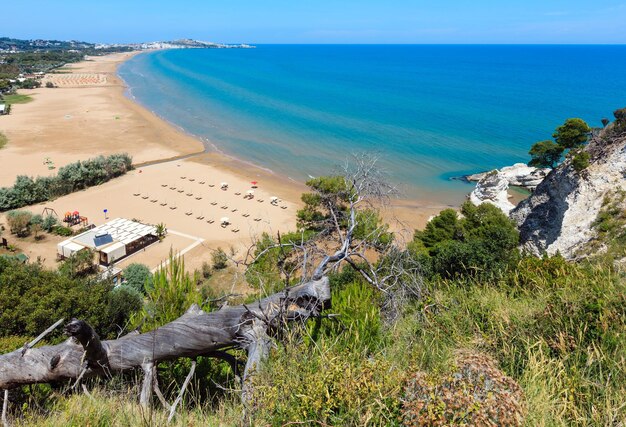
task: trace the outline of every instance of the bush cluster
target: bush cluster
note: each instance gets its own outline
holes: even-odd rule
[[[124,174],[132,168],[132,158],[126,154],[114,154],[107,157],[101,156],[89,160],[76,162],[60,168],[56,176],[52,177],[38,177],[34,179],[27,176],[18,176],[13,187],[6,187],[0,188],[0,211],[10,210],[41,202],[92,186],[101,184],[113,178]]]
[[[461,209],[461,215],[451,209],[446,209],[428,223],[424,230],[415,232],[414,239],[409,246],[409,250],[422,262],[424,273],[428,276],[452,277],[466,275],[473,276],[478,275],[483,276],[499,272],[516,261],[519,256],[517,249],[519,234],[514,224],[499,208],[487,203],[475,206],[470,202],[465,202]]]

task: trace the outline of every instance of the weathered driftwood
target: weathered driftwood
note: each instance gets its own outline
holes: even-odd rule
[[[267,351],[267,332],[285,322],[317,316],[330,301],[330,288],[326,276],[290,288],[249,305],[227,307],[209,314],[194,305],[182,316],[174,321],[147,333],[129,335],[113,340],[101,341],[95,331],[85,321],[73,320],[64,329],[71,338],[59,345],[30,348],[23,353],[21,349],[0,356],[0,389],[7,389],[28,384],[53,382],[92,376],[101,375],[142,367],[148,378],[142,387],[141,400],[144,405],[151,399],[154,381],[154,363],[184,357],[194,358],[198,356],[221,356],[217,351],[236,347],[248,350],[249,356],[246,373],[256,366]]]

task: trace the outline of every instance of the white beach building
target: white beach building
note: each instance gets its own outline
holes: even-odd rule
[[[88,248],[93,249],[98,253],[100,265],[107,266],[157,241],[156,228],[157,227],[122,218],[117,218],[57,244],[57,253],[60,258],[66,258],[81,250]]]

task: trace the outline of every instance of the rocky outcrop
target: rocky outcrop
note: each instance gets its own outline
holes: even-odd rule
[[[478,183],[475,188],[470,194],[470,200],[473,204],[478,205],[485,203],[490,203],[495,205],[507,214],[515,207],[508,199],[508,195],[509,181],[502,173],[495,170],[484,175],[482,179]]]
[[[523,163],[517,163],[511,166],[501,168],[498,172],[506,179],[508,180],[509,185],[522,187],[533,190],[540,184],[549,173],[552,170],[548,168],[539,168],[531,167]],[[480,182],[491,171],[466,176],[466,180],[473,182]]]
[[[626,190],[626,134],[612,135],[611,128],[594,137],[585,150],[590,156],[589,167],[577,172],[573,166],[571,159],[567,159],[544,179],[529,198],[523,201],[511,212],[511,216],[518,224],[520,231],[522,248],[536,255],[543,253],[554,254],[558,252],[570,259],[585,255],[584,246],[596,235],[592,225],[598,215],[606,195],[620,189]]]

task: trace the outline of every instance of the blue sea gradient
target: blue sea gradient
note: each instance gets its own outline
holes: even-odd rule
[[[297,180],[330,173],[351,154],[367,151],[380,153],[381,164],[409,198],[424,199],[453,204],[459,203],[471,189],[467,184],[450,179],[461,175],[528,161],[528,149],[534,142],[550,138],[555,128],[567,118],[579,116],[593,126],[600,126],[602,117],[612,118],[613,110],[626,106],[626,46],[543,45],[262,45],[254,49],[200,49],[156,51],[136,56],[119,67],[119,74],[128,85],[131,96],[157,114],[188,132],[214,144],[221,151]]]

